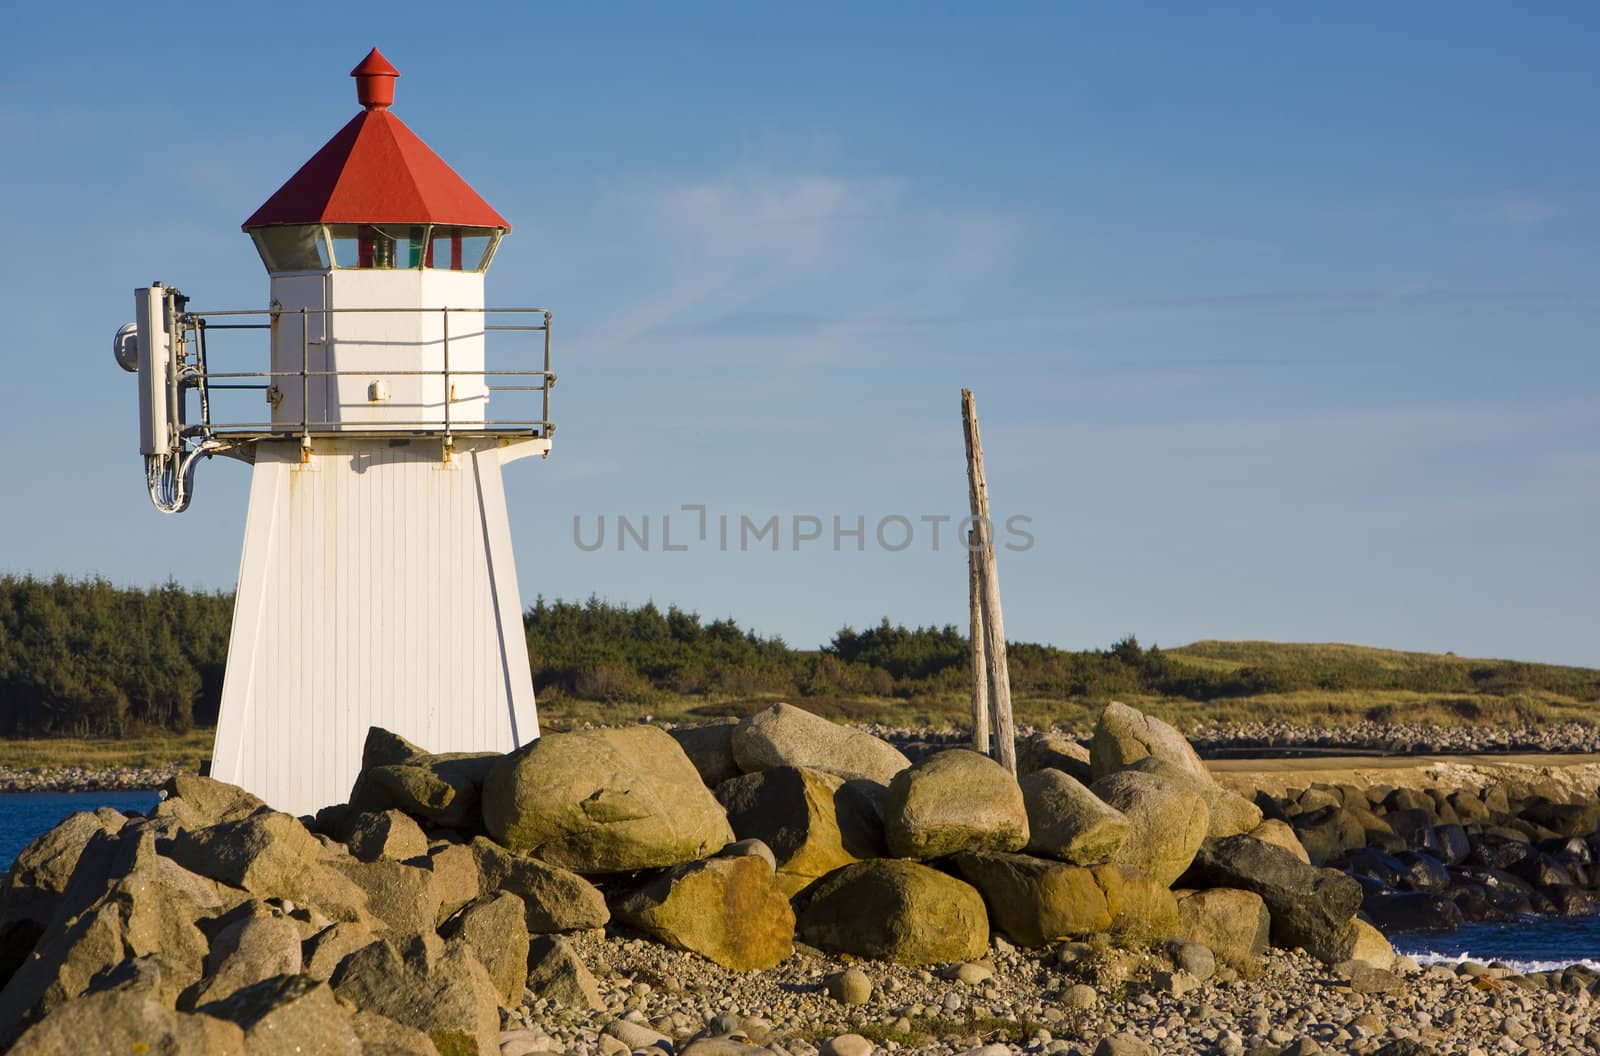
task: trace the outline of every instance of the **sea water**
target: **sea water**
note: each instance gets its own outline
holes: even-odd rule
[[[1506,922],[1482,922],[1465,924],[1454,932],[1443,934],[1406,933],[1390,937],[1396,950],[1410,955],[1422,964],[1441,963],[1448,965],[1469,961],[1485,964],[1498,961],[1522,974],[1563,968],[1572,964],[1581,964],[1600,972],[1600,916],[1570,918],[1528,917]]]

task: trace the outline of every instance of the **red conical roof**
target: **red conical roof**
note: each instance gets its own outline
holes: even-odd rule
[[[320,223],[362,223],[439,224],[510,229],[510,224],[387,108],[393,97],[393,83],[398,74],[375,48],[351,74],[358,80],[358,92],[366,109],[347,124],[242,224],[242,228]]]

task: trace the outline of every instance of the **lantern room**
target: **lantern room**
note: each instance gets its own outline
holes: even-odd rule
[[[399,72],[374,48],[352,72],[363,109],[243,223],[269,273],[276,321],[272,338],[272,372],[288,384],[275,384],[268,392],[273,424],[319,432],[368,431],[425,432],[484,423],[489,392],[484,383],[483,276],[510,224],[390,111]]]

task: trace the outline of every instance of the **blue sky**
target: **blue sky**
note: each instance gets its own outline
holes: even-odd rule
[[[1600,382],[1595,335],[1600,316],[1599,11],[1588,5],[1399,5],[933,5],[384,5],[381,18],[351,6],[277,4],[157,18],[130,6],[41,6],[0,43],[0,182],[9,250],[0,256],[0,316],[10,321],[0,431],[14,478],[0,510],[0,569],[232,587],[243,528],[248,469],[222,461],[202,467],[192,510],[167,518],[148,504],[137,454],[134,385],[111,364],[108,338],[152,278],[179,285],[203,308],[265,306],[267,279],[239,223],[358,109],[348,71],[374,43],[401,69],[395,111],[515,225],[487,280],[492,303],[549,305],[557,315],[556,452],[506,470],[523,595],[680,604],[812,647],[846,622],[965,623],[965,557],[947,543],[935,553],[921,517],[965,513],[959,388],[977,390],[996,512],[1031,517],[1032,549],[1000,556],[1009,636],[1078,648],[1132,633],[1169,646],[1204,637],[1336,641],[1599,665]],[[730,515],[867,519],[866,548],[737,549],[659,550],[659,518],[690,502]],[[579,549],[572,528],[651,515],[654,550]],[[894,514],[919,528],[910,548],[888,553],[870,538],[875,523]]]

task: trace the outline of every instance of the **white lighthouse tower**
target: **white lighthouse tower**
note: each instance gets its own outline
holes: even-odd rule
[[[142,446],[154,501],[168,511],[187,507],[197,457],[224,453],[254,463],[248,515],[212,768],[212,776],[243,786],[279,809],[302,814],[348,797],[369,726],[384,726],[434,751],[509,750],[539,735],[501,472],[509,460],[550,451],[548,311],[485,308],[484,275],[510,225],[390,111],[397,71],[374,49],[353,72],[363,109],[243,223],[270,274],[271,308],[244,312],[195,312],[176,290],[158,285],[136,291],[137,323],[119,332],[118,361],[140,373]],[[221,362],[222,330],[260,330],[270,342],[270,367]],[[237,389],[260,390],[259,421],[228,421],[219,409]],[[508,369],[489,359],[503,339],[526,357]]]

